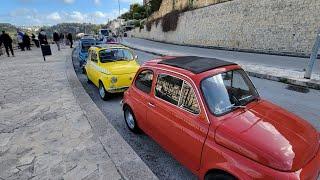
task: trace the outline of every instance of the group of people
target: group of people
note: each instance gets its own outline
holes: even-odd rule
[[[41,44],[42,45],[46,45],[49,44],[48,41],[46,33],[43,29],[41,29],[38,35],[38,39],[33,33],[30,40],[30,36],[26,33],[17,30],[17,40],[19,48],[23,51],[27,50],[31,50],[31,40],[34,42],[35,46],[39,48]],[[13,41],[9,34],[8,34],[4,31],[3,30],[0,36],[0,56],[2,52],[1,49],[2,43],[4,46],[8,57],[10,57],[9,49],[11,51],[11,55],[14,56],[13,45],[12,47]],[[66,43],[65,39],[65,35],[62,33],[59,34],[56,30],[53,34],[53,40],[56,44],[58,48],[59,52],[60,50],[60,46],[63,42],[64,45]],[[73,38],[71,33],[68,33],[66,37],[66,38],[69,42],[70,46],[71,49],[73,45]]]
[[[61,33],[59,34],[56,30],[53,34],[53,40],[56,44],[58,48],[58,51],[60,51],[60,47],[61,43],[65,43],[64,40],[65,37],[63,33]],[[73,45],[73,38],[71,33],[68,33],[66,37],[70,44],[70,48],[74,48],[72,47]]]
[[[17,31],[17,39],[19,47],[22,51],[25,51],[25,49],[27,50],[31,50],[31,41],[30,36],[26,33],[19,31]]]

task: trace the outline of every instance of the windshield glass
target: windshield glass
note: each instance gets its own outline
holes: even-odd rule
[[[108,30],[100,30],[101,34],[105,36],[108,36],[109,34]]]
[[[120,48],[118,49],[109,49],[101,50],[99,53],[100,60],[102,63],[116,61],[129,61],[134,59],[134,57],[131,51],[126,49],[122,49]]]
[[[88,49],[92,46],[89,44],[82,44],[82,46],[81,51],[84,52],[88,52]]]
[[[216,115],[221,115],[229,112],[239,107],[244,106],[250,102],[258,98],[259,96],[255,88],[251,82],[249,78],[243,70],[234,70],[219,74],[209,77],[205,79],[201,82],[201,88],[208,106],[211,112]]]
[[[81,51],[84,52],[88,52],[88,50],[90,47],[95,45],[96,44],[95,41],[82,41],[81,44]]]

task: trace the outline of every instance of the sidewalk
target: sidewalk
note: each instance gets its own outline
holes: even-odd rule
[[[304,79],[304,72],[303,70],[308,62],[308,58],[304,58],[272,55],[241,52],[220,50],[204,48],[184,46],[169,44],[142,39],[134,38],[125,38],[122,44],[132,48],[140,50],[158,55],[169,55],[180,56],[184,55],[191,56],[195,56],[212,57],[234,62],[239,64],[247,71],[250,76],[282,82],[290,84],[302,86],[315,89],[320,89],[320,60],[317,60],[314,69],[311,80]]]
[[[16,58],[0,56],[0,174],[0,179],[101,179],[157,179],[154,175],[131,148],[108,122],[83,89],[74,72],[71,60],[71,50],[68,48],[58,52],[52,44],[53,56],[48,56],[44,62],[39,49],[34,48],[30,51],[22,52],[16,51]],[[87,106],[91,109],[83,109]]]

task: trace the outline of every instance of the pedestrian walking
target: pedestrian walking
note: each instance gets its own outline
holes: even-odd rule
[[[60,33],[60,45],[61,43],[64,48],[65,46],[65,35],[62,33]]]
[[[40,44],[44,44],[47,45],[48,43],[46,33],[43,29],[41,29],[38,35],[38,39],[40,43]]]
[[[23,45],[26,49],[27,50],[31,50],[30,45],[31,47],[31,41],[29,35],[26,33],[24,33],[23,40]]]
[[[10,57],[9,50],[10,49],[12,55],[14,58],[14,52],[12,46],[12,38],[6,33],[4,32],[6,31],[2,31],[2,33],[0,37],[1,44],[2,43],[3,43],[5,47],[7,55],[9,56],[7,57]]]
[[[25,51],[25,47],[23,41],[24,33],[18,30],[17,31],[17,39],[19,47],[21,50],[21,51]]]
[[[68,33],[67,38],[69,40],[70,44],[70,48],[74,48],[72,47],[73,45],[73,38],[71,33]]]
[[[31,35],[32,39],[32,40],[37,48],[41,47],[39,46],[39,42],[36,38],[36,37],[32,32],[32,37]]]
[[[4,55],[3,54],[2,47],[2,41],[0,39],[0,56]]]
[[[53,34],[53,40],[56,44],[58,48],[58,51],[60,51],[60,35],[55,31]]]

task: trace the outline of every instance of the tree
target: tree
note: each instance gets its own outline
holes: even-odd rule
[[[130,6],[130,10],[127,12],[121,15],[120,18],[127,20],[131,20],[134,19],[138,20],[146,18],[146,10],[145,6],[143,6],[139,4],[133,4],[131,5]]]
[[[161,6],[162,0],[151,0],[149,3],[151,13],[152,13],[159,10],[160,6]]]

